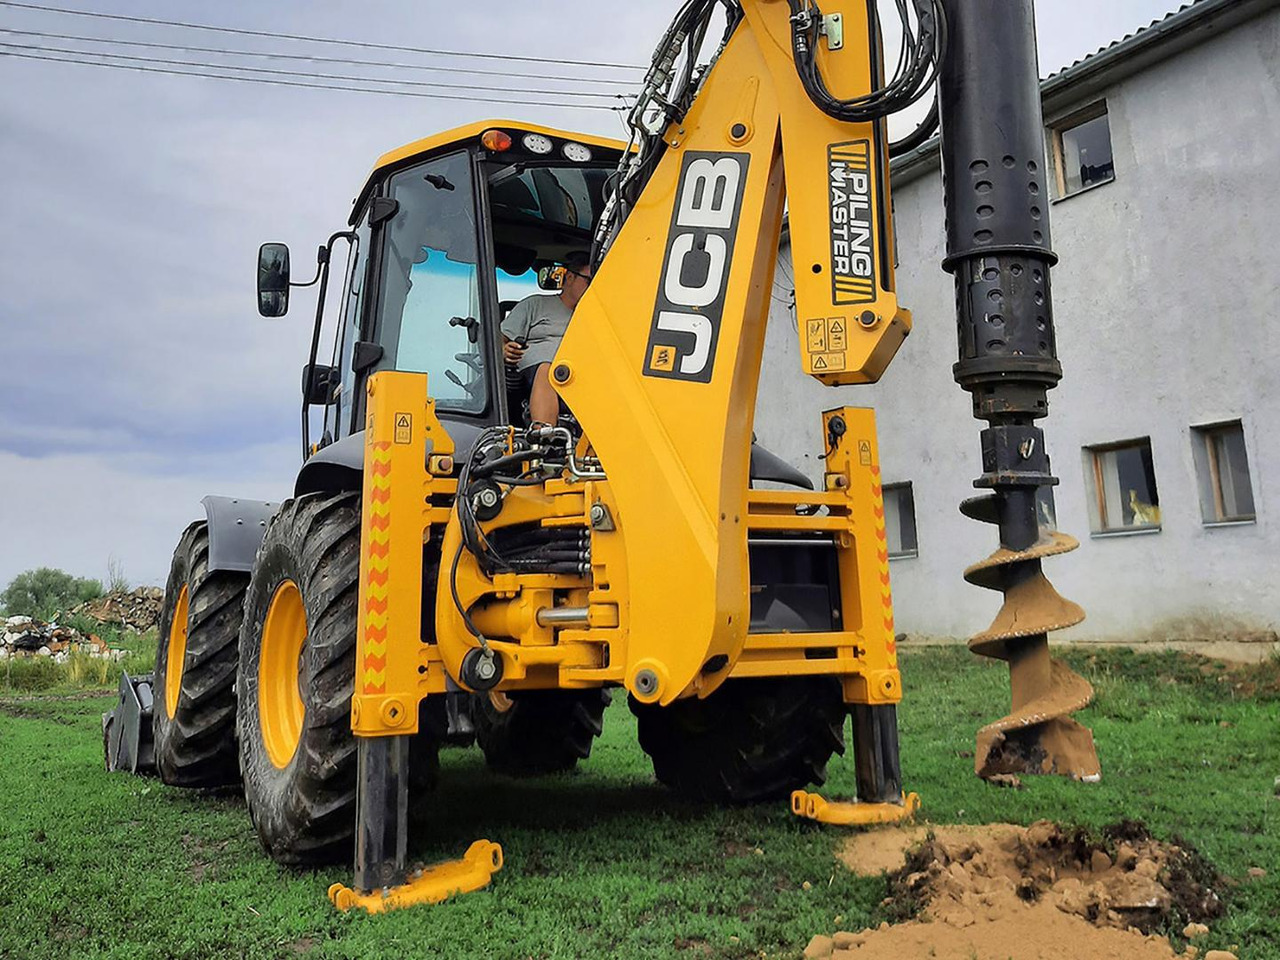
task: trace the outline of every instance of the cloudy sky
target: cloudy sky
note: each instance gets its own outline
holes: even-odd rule
[[[102,578],[113,556],[134,583],[163,583],[173,543],[207,492],[277,500],[288,493],[299,462],[298,380],[310,334],[310,297],[300,291],[288,318],[266,322],[255,314],[253,287],[257,245],[267,239],[289,242],[299,277],[307,272],[315,246],[345,222],[352,198],[377,155],[402,143],[479,117],[513,117],[616,136],[618,119],[606,111],[371,95],[108,69],[1,54],[84,59],[65,50],[111,50],[128,56],[230,62],[226,57],[152,47],[105,47],[76,37],[415,63],[449,68],[436,73],[284,60],[239,60],[259,68],[572,91],[561,98],[502,92],[501,98],[585,101],[581,93],[623,90],[590,79],[635,79],[639,72],[584,66],[582,62],[644,64],[676,3],[493,1],[482,5],[388,0],[208,4],[175,0],[47,0],[48,7],[270,32],[267,38],[72,15],[0,3],[0,204],[6,215],[0,242],[0,587],[19,571],[44,564]],[[1175,0],[1039,0],[1041,72],[1049,73],[1176,8]],[[283,39],[282,33],[555,60],[558,64],[445,58],[381,49],[357,49]],[[462,74],[462,67],[584,77],[579,83]],[[153,70],[182,69],[152,61],[132,61]]]

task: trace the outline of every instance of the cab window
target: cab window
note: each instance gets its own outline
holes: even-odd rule
[[[378,368],[427,373],[430,393],[441,408],[481,414],[487,406],[485,347],[481,324],[477,234],[469,154],[460,151],[404,170],[390,177],[388,193],[397,203],[396,212],[384,226],[378,333],[384,352]]]

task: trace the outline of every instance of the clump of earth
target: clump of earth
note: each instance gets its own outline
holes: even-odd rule
[[[1122,957],[1128,960],[1167,960],[1200,956],[1200,960],[1225,960],[1232,955],[1220,950],[1202,954],[1192,943],[1181,956],[1158,931],[1185,930],[1192,938],[1208,931],[1204,924],[1222,915],[1223,905],[1212,888],[1218,877],[1192,849],[1154,840],[1142,825],[1127,821],[1108,829],[1100,839],[1044,820],[1027,827],[1004,824],[879,830],[849,837],[838,857],[855,872],[869,876],[888,872],[892,897],[886,903],[914,917],[906,922],[858,932],[844,931],[814,936],[804,956],[821,960],[897,960],[907,957],[928,957],[940,960],[1077,960],[1082,957]]]

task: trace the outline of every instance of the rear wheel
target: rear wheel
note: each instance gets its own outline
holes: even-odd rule
[[[833,753],[844,753],[843,727],[845,711],[839,682],[828,677],[730,680],[708,698],[679,700],[669,706],[645,705],[631,698],[630,707],[637,718],[639,743],[652,760],[657,779],[673,789],[696,798],[716,802],[744,803],[785,798],[795,789],[825,782],[826,764]]]
[[[357,493],[334,496],[312,494],[286,502],[269,527],[260,548],[246,597],[237,688],[239,749],[247,804],[259,839],[274,860],[291,864],[327,863],[351,858],[355,825],[357,743],[350,727],[350,708],[354,687],[360,563],[360,511]],[[438,744],[425,729],[410,744],[410,787],[414,794],[434,784]]]
[[[603,714],[611,699],[608,691],[598,688],[586,690],[557,690],[478,694],[474,702],[476,736],[490,768],[511,776],[534,776],[567,771],[589,756],[594,740],[601,733]]]
[[[152,718],[157,770],[163,782],[176,786],[209,787],[233,784],[240,780],[234,735],[236,708],[235,682],[243,601],[249,578],[246,574],[208,570],[209,544],[207,524],[201,520],[187,527],[173,555],[160,621],[155,680],[156,702]]]

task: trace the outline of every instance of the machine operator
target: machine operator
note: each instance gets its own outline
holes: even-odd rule
[[[529,404],[530,418],[535,423],[555,424],[559,419],[560,401],[550,381],[550,366],[575,308],[587,289],[591,278],[592,269],[588,255],[582,252],[574,252],[565,257],[563,285],[558,296],[530,295],[515,305],[501,324],[505,362],[517,368],[530,396]]]

